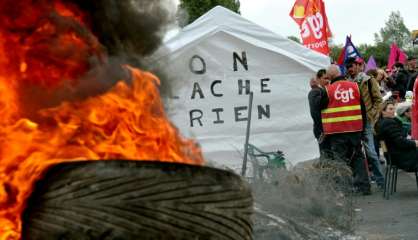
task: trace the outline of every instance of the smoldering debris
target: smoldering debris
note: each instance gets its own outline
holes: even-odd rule
[[[255,231],[254,239],[322,239],[326,240],[341,239],[362,239],[359,237],[349,236],[354,229],[354,213],[351,176],[351,170],[344,164],[332,161],[325,161],[320,164],[316,164],[290,170],[280,169],[275,171],[268,176],[265,176],[264,180],[259,180],[252,183],[255,200],[258,207],[254,218],[255,226],[254,233]]]

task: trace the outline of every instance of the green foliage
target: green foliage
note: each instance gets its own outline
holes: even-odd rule
[[[410,32],[405,25],[399,11],[395,12],[391,12],[387,21],[384,27],[380,29],[379,33],[375,33],[375,45],[365,44],[361,44],[357,46],[360,53],[367,62],[372,54],[379,68],[387,65],[388,58],[390,53],[390,45],[395,42],[399,47],[405,49],[408,56],[417,56],[418,50],[417,48],[413,48],[411,42]]]
[[[340,54],[343,48],[343,45],[336,45],[334,46],[330,46],[330,57],[333,62],[336,62],[337,61]]]
[[[365,60],[366,62],[372,55],[375,59],[378,66],[381,67],[386,65],[390,51],[390,46],[384,43],[376,43],[375,45],[365,44],[356,45],[357,49]],[[335,46],[331,46],[330,49],[331,51],[330,56],[333,61],[337,61],[340,54],[344,46],[342,45],[337,45]]]
[[[390,45],[382,42],[378,43],[374,45],[362,44],[358,46],[358,50],[365,60],[366,61],[373,55],[374,58],[378,66],[378,67],[382,67],[386,65],[390,52]]]
[[[296,42],[300,44],[301,44],[301,42],[299,38],[300,37],[292,36],[288,36],[287,38]]]
[[[412,48],[411,47],[408,51],[407,49],[406,53],[409,57],[410,56],[418,57],[418,46],[416,45]]]
[[[378,43],[384,43],[388,45],[392,44],[394,42],[401,48],[406,48],[410,47],[412,42],[411,39],[410,32],[405,25],[402,17],[401,16],[399,11],[395,12],[391,12],[389,18],[384,27],[380,29],[379,34],[375,33],[375,41],[378,45]]]
[[[181,26],[184,26],[192,22],[210,10],[215,6],[220,5],[233,11],[240,14],[240,4],[239,0],[180,0],[180,22],[179,20]]]

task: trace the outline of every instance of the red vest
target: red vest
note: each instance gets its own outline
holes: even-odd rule
[[[338,81],[326,87],[329,100],[327,108],[322,111],[322,122],[325,135],[331,134],[351,132],[359,132],[363,130],[363,122],[361,110],[361,97],[358,85],[355,83],[345,80],[341,81]]]
[[[412,139],[418,140],[418,77],[417,77],[414,84],[413,91],[413,102],[412,109],[411,128],[411,133]]]

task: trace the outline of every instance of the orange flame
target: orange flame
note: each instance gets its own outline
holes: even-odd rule
[[[0,128],[0,240],[20,239],[21,225],[21,214],[25,207],[25,201],[31,193],[35,181],[41,178],[46,169],[52,165],[65,161],[118,159],[167,161],[201,165],[203,160],[200,150],[193,141],[182,138],[174,126],[168,121],[164,112],[158,89],[160,82],[154,75],[128,66],[123,67],[132,82],[132,87],[121,80],[107,93],[81,101],[65,102],[56,107],[39,110],[35,120],[27,116],[24,104],[20,100],[20,89],[27,84],[35,84],[46,89],[55,89],[68,80],[77,87],[77,79],[89,70],[88,58],[93,55],[100,56],[100,45],[92,35],[83,35],[72,27],[62,28],[45,16],[52,12],[62,18],[61,21],[71,21],[70,26],[79,25],[87,25],[85,16],[74,7],[57,2],[50,7],[46,1],[40,1],[40,11],[22,4],[20,11],[24,11],[22,19],[6,18],[1,10],[3,6],[0,2],[0,22],[7,23],[0,27]],[[14,33],[13,29],[23,29],[35,22],[31,35],[24,36]]]

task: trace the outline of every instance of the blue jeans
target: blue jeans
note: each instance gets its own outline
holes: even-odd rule
[[[368,162],[371,166],[371,169],[374,176],[376,180],[376,182],[379,186],[383,186],[384,184],[384,177],[382,172],[382,168],[377,154],[375,149],[373,133],[371,125],[367,122],[365,127],[365,131],[364,133],[366,140],[364,145],[367,157]]]

